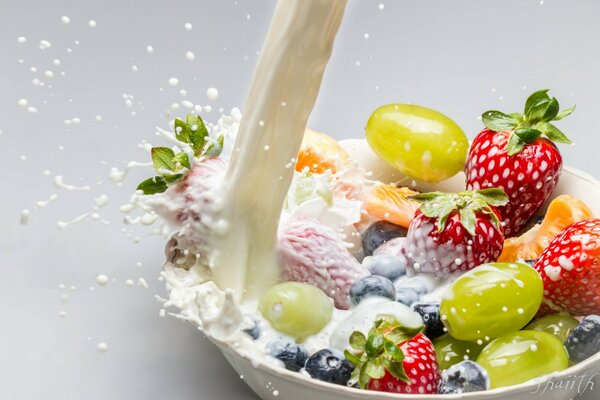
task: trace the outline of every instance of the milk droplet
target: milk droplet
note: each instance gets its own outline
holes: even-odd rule
[[[369,39],[370,37],[369,33],[366,33],[363,35],[365,39]]]
[[[59,66],[61,63],[62,62],[58,59],[54,59],[53,62],[53,63],[55,66]]]
[[[216,88],[212,87],[208,89],[207,89],[206,93],[207,97],[210,101],[213,101],[217,99],[219,94],[218,90]]]
[[[54,74],[52,71],[48,70],[46,71],[45,71],[44,75],[49,78],[51,78],[55,75]]]
[[[168,80],[169,85],[174,86],[176,86],[179,82],[179,80],[177,78],[173,77]]]
[[[97,350],[100,352],[104,352],[108,351],[108,344],[104,342],[101,342],[97,344]]]
[[[28,106],[30,107],[27,107],[27,111],[31,113],[37,113],[38,110],[36,110],[38,109],[32,106]]]
[[[61,19],[63,24],[69,24],[71,21],[69,17],[67,16],[62,16]]]
[[[125,282],[125,284],[129,287],[133,287],[134,285],[134,281],[130,279],[127,279]]]
[[[184,26],[185,30],[190,31],[191,31],[193,27],[191,23],[188,22],[184,24]]]
[[[154,50],[152,46],[148,45],[146,48],[146,51],[149,53],[153,53]]]
[[[28,103],[27,99],[26,99],[23,98],[18,100],[17,104],[22,107],[26,107]]]
[[[29,222],[30,212],[28,209],[23,209],[20,216],[20,222],[22,225],[26,225]]]
[[[386,6],[382,3],[380,3],[379,6],[379,10],[383,10],[385,7]]]
[[[45,40],[41,40],[39,45],[40,49],[47,49],[52,47],[51,43],[49,41]]]
[[[27,39],[25,38],[27,37],[21,36],[17,38],[17,42],[21,44],[25,43]]]
[[[59,317],[61,318],[65,318],[67,314],[66,311],[60,311],[59,313]]]
[[[109,279],[107,275],[103,274],[99,274],[96,278],[96,282],[100,285],[102,286],[106,285],[109,281]]]
[[[195,58],[195,56],[193,52],[189,51],[187,51],[186,54],[186,59],[189,61],[193,61]]]
[[[92,20],[91,20],[88,22],[88,26],[91,28],[93,28],[97,26],[97,25],[96,21]]]

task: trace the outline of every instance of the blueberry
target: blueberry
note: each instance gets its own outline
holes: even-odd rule
[[[579,325],[570,333],[565,343],[565,346],[569,354],[571,360],[577,363],[586,359],[599,352],[600,352],[600,316],[596,315],[590,315],[583,319]]]
[[[331,383],[342,385],[346,385],[350,378],[354,367],[344,356],[340,351],[332,349],[323,349],[314,354],[307,360],[304,368],[312,378]]]
[[[377,221],[369,226],[364,233],[362,237],[363,251],[366,257],[372,255],[375,250],[384,243],[392,239],[399,237],[405,237],[407,234],[407,229],[404,228],[386,221]]]
[[[307,349],[303,346],[280,338],[274,338],[267,343],[266,347],[269,354],[273,357],[283,362],[286,369],[296,372],[300,371],[304,366],[309,356]]]
[[[350,288],[349,295],[350,302],[355,306],[359,304],[363,299],[370,297],[380,297],[389,298],[390,300],[394,300],[396,291],[392,282],[388,279],[384,277],[375,275],[371,275],[363,278],[358,281]]]
[[[490,380],[486,370],[477,363],[467,360],[454,365],[443,371],[439,389],[439,394],[456,394],[474,392],[489,390],[490,386]]]
[[[253,340],[257,340],[259,338],[261,331],[257,320],[251,317],[249,317],[249,321],[252,325],[252,326],[248,328],[243,330],[243,332],[250,336]]]
[[[419,295],[414,289],[410,288],[403,287],[396,290],[396,294],[395,301],[403,304],[407,306],[410,306],[415,303],[419,301]]]
[[[427,294],[429,291],[430,284],[427,279],[420,276],[416,276],[408,279],[401,282],[396,286],[399,288],[410,288],[417,292],[421,296]]]
[[[527,264],[528,265],[533,267],[537,260],[533,259],[535,260],[523,260],[522,262]]]
[[[412,305],[412,309],[419,314],[422,318],[424,322],[425,326],[424,334],[430,339],[434,339],[441,336],[445,333],[443,324],[440,315],[440,303],[417,303]]]
[[[406,268],[405,264],[401,258],[392,254],[383,253],[367,257],[363,260],[363,266],[365,267],[374,275],[382,276],[392,281],[406,274]]]

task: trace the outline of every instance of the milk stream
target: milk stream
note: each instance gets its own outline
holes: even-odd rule
[[[252,81],[233,154],[225,178],[223,196],[222,218],[230,222],[230,229],[226,235],[214,238],[215,259],[214,280],[221,289],[229,288],[234,290],[238,297],[256,298],[278,279],[279,269],[276,254],[277,229],[282,206],[293,176],[293,168],[284,168],[298,153],[309,116],[314,105],[326,65],[330,57],[335,37],[341,22],[347,0],[279,0]]]

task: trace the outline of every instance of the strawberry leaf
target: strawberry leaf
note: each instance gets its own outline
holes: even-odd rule
[[[184,152],[180,152],[175,155],[174,158],[175,163],[182,167],[186,168],[189,170],[191,169],[191,165],[189,160],[189,156]],[[176,169],[179,170],[179,168]]]
[[[205,147],[206,139],[209,135],[208,131],[201,117],[197,115],[189,114],[186,118],[186,122],[187,130],[189,133],[189,143],[193,149],[196,156],[199,156],[201,151]]]
[[[203,155],[210,157],[218,156],[222,151],[224,142],[224,137],[220,135],[217,141],[212,140],[203,152]]]
[[[548,104],[543,116],[542,116],[541,120],[544,121],[550,121],[554,119],[557,115],[559,111],[559,104],[556,98],[554,97],[553,97]]]
[[[525,104],[524,113],[527,118],[529,118],[535,110],[535,109],[539,109],[540,104],[549,102],[550,98],[547,93],[548,93],[549,89],[544,89],[535,92],[531,95],[527,99]]]
[[[394,377],[399,380],[404,382],[409,383],[410,381],[404,369],[403,363],[389,360],[383,360],[383,364],[386,370]]]
[[[460,216],[460,221],[464,228],[468,231],[471,236],[475,236],[476,232],[475,231],[475,223],[476,219],[475,212],[470,208],[462,208],[459,210]]]
[[[364,389],[367,388],[368,385],[371,379],[371,377],[367,374],[366,370],[367,368],[367,364],[365,361],[365,363],[361,365],[359,372],[359,380],[358,382],[360,387]]]
[[[512,135],[511,133],[509,140],[507,150],[508,155],[511,156],[515,155],[519,153],[523,150],[525,146],[525,142],[522,141],[519,137],[519,136],[513,133]]]
[[[345,358],[351,363],[355,366],[357,366],[361,361],[360,357],[352,353],[347,350],[345,350],[344,353]]]
[[[136,190],[140,190],[146,195],[150,195],[164,192],[167,188],[167,184],[164,178],[159,176],[155,176],[146,180],[139,184]]]
[[[400,362],[404,360],[404,354],[400,348],[395,344],[401,342],[390,341],[392,340],[386,340],[384,344],[384,350],[387,355],[394,361]]]
[[[542,134],[542,132],[536,129],[530,128],[519,128],[514,131],[514,135],[518,136],[520,140],[527,144],[531,144],[532,143],[539,138]]]
[[[574,106],[570,107],[559,112],[558,113],[554,118],[553,120],[556,121],[560,120],[570,115],[576,108],[575,104]]]
[[[371,360],[366,363],[365,373],[372,379],[380,379],[384,377],[385,373],[385,369],[382,363],[382,359],[378,357]]]
[[[351,335],[349,339],[349,343],[352,348],[356,350],[364,350],[367,339],[363,333],[359,331],[354,331]]]
[[[189,144],[190,140],[189,134],[186,123],[182,120],[178,118],[175,118],[174,123],[174,130],[176,138],[180,141]]]
[[[486,203],[492,206],[502,206],[506,205],[510,200],[502,188],[489,188],[487,189],[483,189],[476,192]]]
[[[382,334],[378,332],[374,332],[370,334],[365,344],[365,350],[368,357],[372,358],[379,354],[382,350],[383,346],[384,338]]]
[[[548,122],[543,123],[537,125],[547,137],[554,142],[566,144],[572,144],[572,142],[562,131],[552,124]]]
[[[484,112],[482,115],[482,120],[485,126],[489,129],[493,131],[498,132],[509,131],[515,128],[518,124],[519,120],[510,115],[505,114],[499,111],[493,110]]]
[[[174,160],[175,154],[173,150],[169,148],[165,147],[155,147],[151,149],[151,155],[154,169],[158,174],[163,174],[167,171],[175,172],[176,168],[176,164]]]
[[[163,175],[163,177],[168,186],[178,182],[183,179],[184,175],[182,174],[165,174],[167,175]]]

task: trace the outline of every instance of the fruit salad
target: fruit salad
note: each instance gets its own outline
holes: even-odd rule
[[[153,148],[152,157],[157,176],[139,184],[139,195],[168,223],[172,233],[163,274],[171,296],[167,304],[180,308],[179,317],[196,323],[206,334],[227,342],[248,356],[313,379],[362,390],[412,394],[450,394],[485,391],[518,384],[566,369],[600,352],[600,221],[584,202],[568,194],[553,196],[561,175],[562,157],[558,145],[571,142],[555,123],[573,113],[574,107],[560,110],[558,100],[542,89],[527,98],[523,113],[484,112],[482,116],[484,127],[471,143],[456,123],[440,112],[416,105],[390,104],[377,108],[366,123],[369,162],[357,157],[351,141],[338,142],[324,133],[307,130],[298,155],[286,168],[293,168],[295,174],[282,210],[276,249],[281,275],[257,298],[247,298],[210,282],[215,266],[207,262],[208,232],[227,228],[203,213],[206,204],[218,204],[210,196],[211,188],[221,180],[232,149],[213,125],[210,130],[196,114],[174,122],[174,136],[180,146]],[[454,192],[418,190],[438,183],[464,172],[464,189]]]

